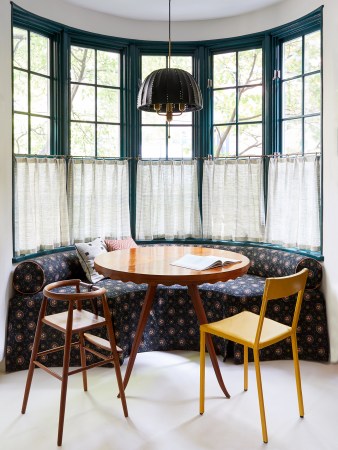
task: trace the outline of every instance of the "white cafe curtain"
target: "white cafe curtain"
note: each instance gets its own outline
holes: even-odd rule
[[[198,200],[197,161],[193,160],[182,160],[178,161],[170,160],[168,161],[138,161],[137,173],[136,212],[136,239],[143,240],[151,240],[156,238],[175,239],[196,238],[201,237],[201,225]]]
[[[268,191],[266,233],[265,238],[266,242],[279,245],[314,251],[320,251],[320,157],[315,155],[294,156],[279,158],[271,158],[269,162]]]
[[[263,159],[257,158],[234,159],[223,158],[204,161],[203,173],[202,211],[203,215],[203,238],[215,240],[254,241],[262,241],[264,233]]]
[[[73,242],[84,242],[93,240],[97,237],[118,239],[130,236],[129,184],[128,161],[123,160],[71,158],[69,162],[68,185],[68,195],[71,238]]]
[[[51,158],[23,157],[14,157],[14,172],[15,242],[15,256],[34,253],[44,250],[49,250],[70,244],[66,187],[66,163],[64,159]]]

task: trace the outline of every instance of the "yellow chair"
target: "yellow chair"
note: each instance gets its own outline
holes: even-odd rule
[[[268,440],[259,358],[259,350],[290,337],[291,339],[300,418],[304,416],[304,411],[301,384],[296,333],[303,295],[308,274],[308,269],[304,269],[299,273],[289,276],[277,278],[267,278],[263,295],[260,315],[245,311],[233,316],[214,323],[200,325],[200,414],[204,414],[205,382],[205,334],[209,333],[244,345],[244,390],[248,390],[248,348],[252,348],[254,357],[262,430],[263,441],[267,444]],[[268,301],[291,296],[298,293],[291,327],[265,317]]]

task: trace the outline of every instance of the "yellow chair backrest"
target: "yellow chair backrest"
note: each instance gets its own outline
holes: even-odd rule
[[[306,268],[295,274],[289,276],[274,278],[267,278],[266,280],[265,287],[262,299],[262,304],[260,314],[260,318],[257,329],[255,344],[259,343],[268,301],[276,299],[288,297],[298,293],[291,328],[293,333],[296,333],[296,329],[299,317],[302,301],[309,270]]]

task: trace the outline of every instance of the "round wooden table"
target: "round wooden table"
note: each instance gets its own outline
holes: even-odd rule
[[[135,360],[141,339],[151,308],[158,284],[167,285],[177,284],[187,286],[199,323],[203,324],[208,322],[197,286],[204,283],[214,283],[220,281],[225,281],[241,276],[246,273],[250,265],[249,259],[242,254],[210,248],[183,246],[166,246],[159,246],[139,247],[126,250],[119,250],[101,254],[95,258],[94,267],[99,273],[109,278],[126,282],[130,281],[138,284],[147,283],[148,287],[131,351],[124,379],[124,389],[127,386]],[[190,254],[202,256],[211,255],[240,260],[240,262],[202,271],[192,270],[172,265],[170,264],[181,257],[185,254]],[[209,334],[206,341],[207,347],[218,382],[226,397],[230,397],[222,378],[212,340]]]

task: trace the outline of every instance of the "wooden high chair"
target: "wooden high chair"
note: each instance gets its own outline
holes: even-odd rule
[[[43,291],[44,295],[40,310],[30,362],[21,412],[25,414],[35,367],[37,366],[61,381],[61,392],[57,443],[59,447],[62,443],[68,376],[82,371],[83,385],[84,391],[87,391],[87,370],[110,362],[114,364],[116,377],[125,418],[129,415],[121,375],[118,353],[122,351],[116,344],[114,333],[106,296],[106,290],[77,280],[65,280],[47,285]],[[61,331],[65,336],[65,342],[63,346],[39,352],[39,346],[43,324]],[[38,360],[42,356],[61,350],[64,351],[63,367],[61,376]],[[59,314],[46,315],[47,299],[68,302],[68,310]],[[104,318],[96,314],[96,307],[94,313],[82,309],[82,301],[88,299],[92,301],[96,299],[101,299],[103,308]],[[81,362],[81,367],[70,370],[69,366],[70,358],[70,351],[72,346],[79,346]],[[102,327],[106,327],[109,341],[87,332]],[[86,352],[90,352],[101,360],[88,365],[86,365]],[[109,352],[108,356],[85,345],[88,342],[99,348]],[[72,343],[74,334],[79,335],[77,340]],[[73,287],[75,292],[70,293],[68,289],[61,289]],[[80,288],[87,289],[84,291]]]

